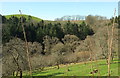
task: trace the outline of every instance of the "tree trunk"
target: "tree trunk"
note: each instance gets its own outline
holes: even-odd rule
[[[106,64],[108,64],[108,58],[104,58],[106,59]]]
[[[29,67],[29,73],[31,77],[32,75],[32,68],[30,59],[29,52],[28,44],[26,34],[24,26],[22,21],[23,21],[22,17],[22,13],[20,9],[19,11],[21,15],[21,21],[23,32],[24,37],[25,41],[26,50],[28,63]]]
[[[58,70],[60,68],[59,65],[60,64],[57,64]]]
[[[112,63],[114,58],[114,57],[112,53],[111,58]]]
[[[15,70],[13,73],[13,77],[15,74]]]
[[[20,70],[20,78],[22,78],[22,70]]]
[[[114,15],[114,19],[112,28],[112,32],[111,36],[112,36],[110,40],[109,48],[108,52],[109,50],[108,57],[108,76],[112,75],[111,74],[110,67],[111,60],[112,50],[113,41],[114,33],[114,28],[115,18],[116,10],[115,8]]]

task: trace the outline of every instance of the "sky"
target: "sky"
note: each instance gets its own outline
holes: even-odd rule
[[[118,3],[118,15],[120,15],[120,0]]]
[[[118,15],[118,2],[116,1],[112,2],[1,2],[0,4],[0,8],[1,8],[0,12],[2,15],[19,14],[19,10],[21,10],[23,14],[31,15],[37,17],[38,17],[45,20],[54,20],[55,18],[59,18],[66,15],[79,15],[83,16],[92,15],[96,15],[107,16],[105,17],[110,18],[112,17],[114,13],[114,10],[116,7],[117,13],[116,15]]]
[[[0,0],[0,2],[118,2],[120,0]]]

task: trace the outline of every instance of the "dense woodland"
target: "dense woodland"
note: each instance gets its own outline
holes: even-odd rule
[[[72,23],[69,21],[64,24],[58,23],[47,23],[44,21],[43,20],[37,23],[36,23],[33,21],[31,20],[35,20],[30,17],[32,16],[28,16],[28,18],[27,20],[24,16],[23,19],[22,23],[24,24],[24,25],[27,37],[27,40],[31,42],[37,41],[38,42],[42,43],[43,39],[43,37],[47,35],[48,36],[52,37],[56,37],[60,40],[66,35],[68,34],[77,36],[80,40],[84,40],[85,39],[87,35],[93,35],[94,33],[92,29],[91,29],[89,25],[87,25],[84,21],[80,24]],[[3,43],[6,42],[7,42],[13,37],[17,37],[23,39],[24,39],[23,36],[22,28],[21,23],[21,17],[20,19],[14,16],[13,16],[8,19],[4,17],[6,16],[2,16],[3,26]]]
[[[28,71],[29,70],[27,58],[25,48],[25,43],[23,34],[22,25],[24,25],[27,39],[28,43],[30,59],[32,68],[32,70],[38,69],[44,70],[45,67],[57,65],[58,70],[60,68],[59,65],[62,64],[75,63],[85,61],[90,61],[90,59],[104,59],[108,58],[107,55],[107,39],[109,38],[106,30],[108,26],[110,28],[108,28],[111,32],[111,26],[113,22],[113,18],[109,19],[111,20],[105,18],[101,18],[101,16],[93,16],[91,15],[87,16],[85,20],[80,20],[80,22],[71,22],[70,20],[66,21],[48,21],[42,20],[38,22],[34,21],[34,19],[32,19],[32,16],[28,16],[27,18],[23,16],[21,17],[12,16],[12,14],[10,18],[5,18],[7,17],[1,15],[2,19],[2,32],[3,52],[3,76],[14,75],[12,76],[18,75],[18,71],[22,76],[22,72],[27,70]],[[116,57],[118,52],[117,42],[118,40],[117,36],[118,36],[117,30],[118,32],[120,25],[118,21],[120,21],[120,16],[116,18],[114,41],[114,45],[113,49],[112,58]],[[93,55],[94,57],[92,58],[89,56]]]

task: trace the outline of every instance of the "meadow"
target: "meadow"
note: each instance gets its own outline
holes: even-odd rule
[[[50,78],[54,78],[56,76],[106,76],[108,75],[107,70],[107,65],[105,60],[101,60],[97,61],[93,61],[91,64],[91,62],[87,62],[75,63],[77,64],[72,63],[67,65],[60,65],[60,69],[57,69],[56,66],[50,67],[46,67],[44,71],[35,70],[33,73],[33,76],[41,76]],[[120,61],[116,60],[113,60],[112,64],[111,62],[111,76],[119,76],[120,73],[118,73],[118,64],[120,64]],[[97,73],[91,74],[89,73],[93,70],[94,70],[97,69],[98,71]],[[91,67],[92,65],[92,69]],[[69,72],[68,70],[69,68]]]

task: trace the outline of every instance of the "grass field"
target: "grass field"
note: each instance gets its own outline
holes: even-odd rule
[[[92,62],[86,62],[86,65],[84,62],[80,63],[65,65],[60,65],[60,69],[57,69],[56,66],[52,67],[48,67],[44,69],[46,70],[42,71],[37,70],[33,72],[33,76],[44,76],[48,78],[54,78],[56,76],[93,76],[93,74],[90,74],[90,72],[94,69],[98,69],[98,72],[94,74],[94,76],[107,76],[107,65],[105,60],[100,60],[96,62],[97,61],[95,61],[91,63]],[[111,76],[119,76],[120,73],[118,73],[118,65],[120,62],[117,61],[119,60],[114,60],[112,64],[111,65]],[[70,71],[67,71],[67,69],[68,67]],[[93,66],[93,69],[91,69],[91,66]]]

